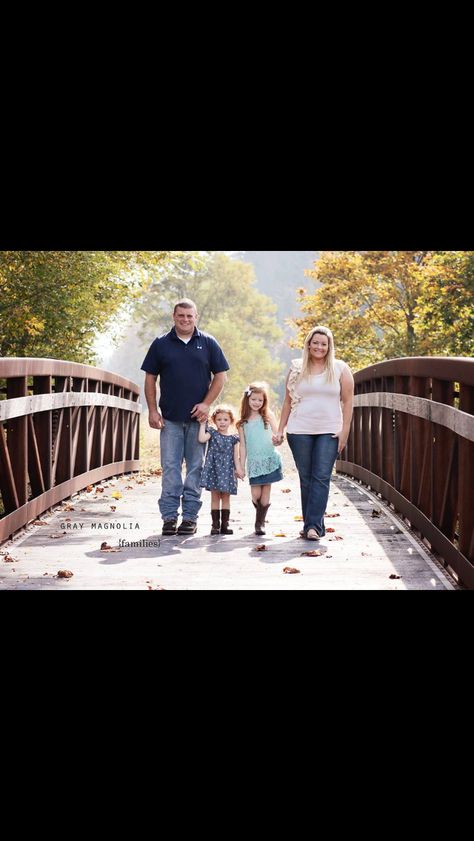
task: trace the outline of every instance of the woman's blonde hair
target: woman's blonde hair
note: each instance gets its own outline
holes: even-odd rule
[[[235,427],[236,410],[231,405],[222,403],[216,406],[213,410],[210,417],[215,426],[216,424],[216,419],[217,415],[221,413],[225,413],[229,415],[231,420],[231,425]]]
[[[268,413],[269,409],[268,392],[269,387],[267,383],[263,381],[256,381],[249,384],[245,390],[241,401],[240,412],[240,417],[237,423],[237,428],[242,427],[248,420],[252,411],[249,401],[250,398],[253,393],[263,394],[264,401],[263,405],[259,411],[259,413],[263,419],[266,430],[269,425],[269,420]]]
[[[301,372],[300,379],[305,379],[311,375],[310,364],[310,344],[315,334],[320,334],[326,336],[329,344],[328,351],[326,356],[324,372],[326,373],[326,378],[328,383],[332,383],[336,381],[335,362],[335,352],[333,335],[330,329],[324,326],[319,325],[311,329],[304,341],[302,368]]]

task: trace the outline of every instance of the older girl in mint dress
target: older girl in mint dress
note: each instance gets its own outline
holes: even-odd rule
[[[250,384],[245,391],[241,402],[240,419],[237,424],[240,438],[240,467],[244,473],[246,460],[253,503],[256,511],[255,534],[264,535],[265,518],[269,508],[272,483],[283,480],[281,458],[272,441],[272,437],[277,431],[276,419],[268,407],[268,385],[263,382],[255,382]]]

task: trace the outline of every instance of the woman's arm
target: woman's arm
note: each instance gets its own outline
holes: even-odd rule
[[[198,441],[201,443],[206,443],[211,437],[211,435],[207,432],[206,431],[206,421],[205,421],[200,424],[200,427],[198,437]]]
[[[339,433],[333,436],[339,438],[338,454],[342,452],[346,446],[350,431],[353,412],[354,384],[353,376],[350,368],[346,365],[341,376],[341,400],[343,419],[343,426]]]
[[[284,438],[284,434],[291,411],[291,398],[288,389],[288,385],[289,377],[291,372],[289,372],[286,382],[285,398],[283,403],[278,430],[275,435],[275,442],[273,443],[281,444]]]
[[[278,431],[278,426],[276,420],[276,418],[273,412],[269,411],[267,414],[270,425],[271,428],[274,435],[276,435]]]

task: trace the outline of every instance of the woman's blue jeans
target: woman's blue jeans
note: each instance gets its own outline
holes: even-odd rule
[[[160,451],[162,471],[162,493],[159,503],[160,512],[164,521],[177,520],[179,507],[182,503],[182,516],[183,520],[197,521],[202,504],[201,497],[202,489],[200,485],[201,475],[204,463],[206,445],[199,442],[198,437],[200,426],[197,421],[183,422],[176,422],[165,420],[165,425],[160,434]],[[183,462],[186,462],[186,476],[183,483],[182,470]]]
[[[324,517],[329,495],[330,481],[338,451],[339,439],[331,434],[288,434],[287,438],[299,474],[301,491],[302,509],[305,533],[313,527],[321,538],[325,535]]]

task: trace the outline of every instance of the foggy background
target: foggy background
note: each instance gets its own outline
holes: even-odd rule
[[[304,270],[313,268],[314,262],[318,257],[318,251],[237,251],[226,253],[234,259],[250,263],[254,268],[257,280],[256,287],[258,291],[270,297],[278,307],[277,320],[284,333],[284,338],[275,348],[275,356],[289,366],[290,360],[299,355],[298,350],[288,347],[288,343],[295,335],[295,331],[285,321],[301,314],[297,299],[297,290],[302,287],[309,289],[316,289],[315,281],[305,277]],[[143,394],[144,373],[140,369],[150,343],[143,344],[138,335],[139,325],[136,320],[131,320],[127,327],[124,323],[124,338],[117,347],[113,346],[107,336],[99,337],[97,344],[98,359],[97,366],[124,376],[142,386],[142,403],[146,406]],[[203,320],[198,326],[206,333],[206,325]],[[283,397],[284,386],[280,385],[279,394]],[[170,329],[174,325],[170,321]]]

